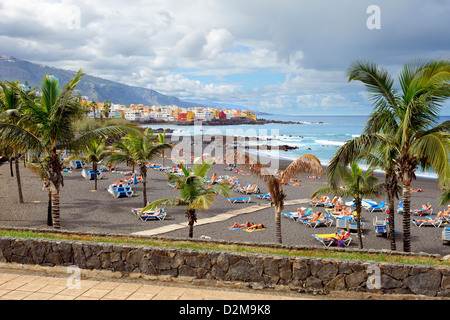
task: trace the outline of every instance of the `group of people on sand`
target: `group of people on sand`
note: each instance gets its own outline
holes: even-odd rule
[[[421,220],[415,219],[416,222],[428,222],[432,223],[436,222],[441,219],[448,220],[450,217],[450,203],[447,208],[447,210],[441,211],[438,212],[437,216],[433,219],[425,219]]]

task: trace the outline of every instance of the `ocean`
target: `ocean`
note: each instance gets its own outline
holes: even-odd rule
[[[368,116],[328,116],[324,115],[316,116],[284,115],[262,115],[257,117],[270,120],[300,122],[303,124],[282,124],[278,123],[259,125],[220,126],[201,126],[201,129],[193,126],[157,125],[144,125],[153,129],[162,128],[175,130],[172,135],[177,136],[191,136],[198,133],[243,136],[255,136],[271,138],[270,145],[274,146],[279,145],[285,145],[299,148],[292,150],[285,151],[277,150],[270,150],[260,151],[260,155],[270,157],[278,157],[279,159],[294,160],[300,156],[306,154],[313,154],[320,160],[322,164],[327,165],[337,150],[341,146],[347,141],[361,134]],[[436,178],[436,174],[432,172],[417,171],[417,176]],[[441,122],[450,120],[450,116],[441,116]]]

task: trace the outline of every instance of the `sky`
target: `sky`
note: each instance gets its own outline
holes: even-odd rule
[[[278,114],[321,115],[368,115],[374,106],[361,82],[347,82],[346,71],[352,63],[358,60],[373,61],[390,72],[396,79],[405,62],[418,58],[450,58],[450,1],[446,0],[369,0],[270,0],[152,0],[148,1],[128,0],[1,0],[0,5],[0,54],[69,70],[83,69],[87,74],[130,85],[152,89],[164,94],[191,101],[222,103],[244,106],[252,110]],[[450,115],[450,103],[446,103],[441,114]]]

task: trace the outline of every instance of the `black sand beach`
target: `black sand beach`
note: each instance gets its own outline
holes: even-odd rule
[[[180,225],[186,223],[184,207],[166,208],[168,214],[164,220],[140,221],[130,208],[143,206],[142,183],[132,187],[137,196],[117,199],[107,192],[108,186],[115,181],[125,177],[117,172],[103,172],[103,179],[98,181],[98,191],[93,191],[95,182],[84,180],[79,169],[71,173],[64,173],[64,186],[61,191],[61,230],[98,233],[131,234],[177,224],[179,229],[157,235],[173,238],[188,238],[188,228]],[[252,213],[241,214],[223,221],[194,225],[194,238],[198,239],[204,235],[212,239],[256,243],[276,243],[274,209],[270,207],[268,201],[258,199],[253,196],[249,204],[231,204],[221,196],[217,196],[214,205],[206,212],[198,212],[198,221],[253,206],[258,205],[262,208]],[[0,168],[0,226],[29,227],[33,228],[52,229],[46,225],[48,193],[42,190],[42,182],[28,169],[21,167],[21,174],[25,204],[19,204],[16,180],[10,176],[8,163],[4,163]],[[337,226],[312,228],[286,218],[282,218],[282,229],[283,245],[323,246],[313,238],[311,234],[327,234],[335,232]],[[412,224],[411,231],[412,251],[446,255],[450,254],[450,246],[442,244],[441,237],[444,224],[440,228],[430,227],[418,227]],[[412,192],[412,209],[420,209],[422,204],[430,203],[434,210],[432,215],[445,208],[437,204],[437,195],[440,191],[435,179],[419,178],[411,184],[414,189],[422,188],[422,192]],[[365,249],[390,249],[390,244],[387,238],[376,236],[373,226],[373,218],[381,219],[387,217],[385,212],[370,213],[364,210],[361,217],[364,223],[363,240]],[[286,202],[298,199],[307,199],[315,190],[326,185],[326,176],[315,179],[308,178],[308,174],[299,175],[301,187],[290,185],[283,187],[287,195]],[[169,187],[164,173],[156,170],[149,170],[147,195],[150,201],[166,197],[176,197],[178,192]],[[225,166],[217,164],[210,171],[209,178],[212,174],[236,176],[242,184],[257,183],[263,194],[268,192],[264,182],[250,175],[240,175],[224,170]],[[265,225],[266,229],[250,233],[240,230],[231,231],[227,228],[236,222],[242,224],[247,221]],[[396,213],[397,249],[402,251],[402,215]],[[284,212],[291,212],[302,206],[307,207],[305,204],[285,205]],[[349,248],[359,248],[356,233]],[[234,192],[231,197],[244,197],[241,194]],[[117,171],[130,169],[122,165]],[[374,198],[378,203],[387,200]],[[289,163],[281,162],[281,168]]]

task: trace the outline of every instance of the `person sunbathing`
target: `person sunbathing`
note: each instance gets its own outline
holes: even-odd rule
[[[339,231],[335,233],[335,236],[331,237],[323,238],[324,241],[333,241],[337,240],[337,241],[345,239],[347,234],[346,231],[342,230]]]
[[[413,219],[415,222],[428,223],[433,223],[439,221],[439,217],[437,216],[436,218],[432,219],[421,220]]]
[[[292,215],[293,218],[301,218],[306,217],[304,209],[300,208],[297,208],[297,212]]]
[[[310,223],[319,222],[317,223],[325,222],[327,218],[328,217],[324,216],[324,213],[321,213],[319,212],[309,220]]]
[[[216,173],[214,173],[211,178],[211,185],[217,184],[218,183],[218,179],[217,178]]]
[[[321,199],[322,200],[324,196],[322,196],[320,200],[317,198],[318,197],[314,197],[311,201],[312,202],[322,202]]]
[[[440,219],[449,219],[450,215],[450,211],[448,210],[443,212],[441,211],[439,211],[437,215],[437,218]]]
[[[317,222],[323,215],[323,213],[319,212],[316,213],[310,217],[308,216],[302,217],[304,218],[300,218],[298,219],[304,220],[308,220],[310,222]]]
[[[264,229],[264,225],[263,224],[259,224],[257,225],[253,225],[246,229],[249,230],[253,230]]]
[[[241,224],[235,223],[230,227],[229,228],[229,229],[240,228],[247,228],[253,226],[253,224],[249,222],[245,222],[245,224]]]

